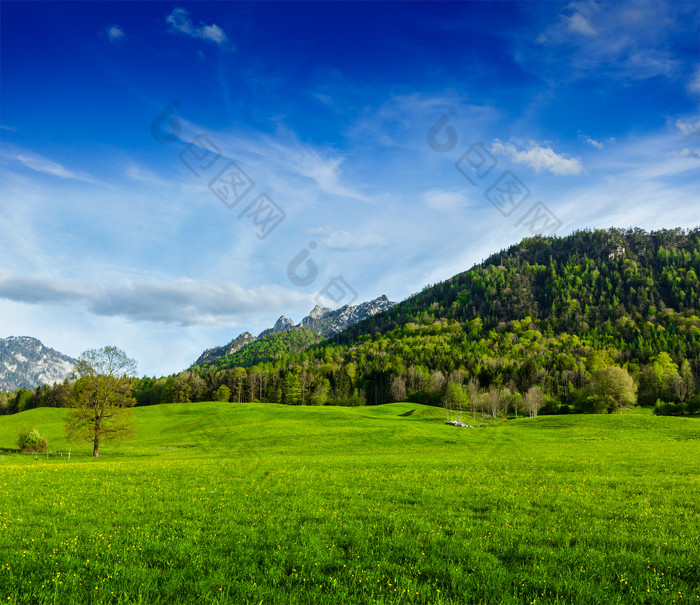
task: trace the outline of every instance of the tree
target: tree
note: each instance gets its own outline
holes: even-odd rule
[[[232,379],[235,387],[236,397],[239,403],[243,402],[242,401],[243,389],[244,384],[247,374],[245,369],[238,367],[233,369]],[[253,398],[251,395],[251,400]]]
[[[627,371],[622,368],[611,366],[593,373],[592,390],[595,395],[602,398],[607,404],[610,411],[619,406],[621,414],[625,404],[633,405],[637,403],[637,386]]]
[[[222,384],[214,393],[214,398],[213,396],[214,401],[221,402],[229,402],[231,397],[232,391],[227,386]]]
[[[443,398],[443,403],[446,410],[447,418],[449,421],[451,419],[452,411],[456,411],[458,416],[458,421],[462,422],[461,414],[466,405],[467,399],[467,395],[462,386],[451,381],[448,381]]]
[[[689,362],[685,359],[684,359],[681,365],[680,372],[680,376],[684,385],[684,396],[681,401],[687,402],[691,400],[695,387],[695,382]]]
[[[186,371],[174,377],[172,401],[175,403],[190,403],[192,395],[192,385],[190,380],[191,376],[190,373]]]
[[[477,381],[473,378],[468,381],[467,388],[467,392],[469,401],[469,405],[472,413],[473,421],[476,417],[476,414],[479,408],[480,402],[480,397],[478,385]]]
[[[523,397],[523,406],[526,411],[528,411],[531,417],[536,417],[539,410],[544,404],[544,395],[537,385],[533,385],[528,390]]]
[[[312,405],[324,405],[328,402],[329,398],[329,393],[331,389],[330,383],[327,379],[323,379],[317,384],[316,384],[311,395],[310,400]]]
[[[109,441],[127,437],[133,433],[133,423],[130,409],[136,402],[133,396],[133,389],[130,379],[136,372],[136,362],[127,356],[125,352],[113,346],[107,346],[101,349],[86,350],[80,357],[75,368],[76,375],[80,377],[75,384],[75,397],[66,422],[66,429],[69,440],[93,442],[93,457],[99,457],[99,445],[101,440]]]
[[[497,418],[501,402],[501,391],[497,388],[492,388],[485,396],[485,400],[487,407],[488,411],[491,413],[492,417]]]
[[[402,401],[406,396],[406,386],[405,382],[403,378],[399,376],[393,376],[391,380],[390,387],[391,398],[394,402],[398,401]]]
[[[285,403],[292,405],[296,405],[301,403],[301,384],[298,375],[290,372],[285,376],[284,383],[284,391]]]

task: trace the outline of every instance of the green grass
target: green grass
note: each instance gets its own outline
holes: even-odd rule
[[[464,430],[446,425],[443,410],[407,403],[361,408],[303,408],[274,405],[205,403],[167,405],[135,409],[136,440],[102,448],[103,458],[92,460],[89,446],[71,447],[62,439],[65,410],[39,409],[0,419],[0,577],[0,603],[328,603],[603,603],[700,603],[700,422],[696,419],[654,417],[647,414],[541,417]],[[35,427],[50,439],[51,457],[11,453],[19,428]]]

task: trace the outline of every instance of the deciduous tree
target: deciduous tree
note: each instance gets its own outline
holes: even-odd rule
[[[529,413],[531,417],[536,417],[539,410],[544,404],[544,395],[537,385],[533,385],[528,390],[523,397],[523,406]]]
[[[608,405],[609,409],[613,409],[618,406],[621,414],[624,405],[634,405],[637,400],[637,386],[627,371],[622,368],[611,366],[593,373],[592,389],[593,393],[604,400]]]
[[[113,346],[107,346],[101,349],[94,349],[86,351],[81,355],[75,368],[75,373],[79,377],[75,384],[75,397],[66,422],[66,430],[70,441],[84,441],[93,443],[93,457],[99,457],[99,446],[101,441],[109,441],[130,436],[133,432],[133,424],[130,408],[135,405],[130,377],[136,373],[136,362],[123,351]]]

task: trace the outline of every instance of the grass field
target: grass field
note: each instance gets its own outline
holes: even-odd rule
[[[446,426],[443,410],[407,403],[358,408],[305,408],[263,404],[171,404],[135,410],[137,439],[101,449],[103,458],[91,460],[89,446],[73,448],[69,461],[62,426],[65,410],[39,409],[0,419],[0,603],[251,603],[256,604],[433,603],[700,603],[700,420],[656,417],[647,414],[542,417],[468,429]],[[35,427],[50,438],[51,457],[11,453],[19,428]]]

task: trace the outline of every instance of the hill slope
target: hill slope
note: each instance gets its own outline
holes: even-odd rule
[[[462,429],[446,425],[444,409],[406,402],[367,407],[333,407],[291,406],[249,403],[200,402],[193,404],[170,404],[134,408],[135,438],[121,444],[101,446],[102,457],[182,455],[211,458],[213,450],[226,456],[314,456],[329,454],[360,456],[378,452],[417,452],[426,447],[443,447],[446,442],[472,447],[521,447],[528,444],[607,442],[692,442],[700,445],[700,421],[693,419],[656,417],[649,414],[523,418],[506,422],[476,419],[480,428]],[[68,410],[41,408],[3,417],[0,427],[0,450],[14,451],[18,430],[32,426],[48,438],[51,453],[71,449],[80,457],[90,458],[93,446],[70,444],[65,440],[64,422]]]
[[[486,330],[496,328],[500,323],[529,317],[543,330],[581,334],[588,332],[605,333],[627,339],[644,334],[648,324],[668,326],[681,317],[696,318],[700,313],[700,228],[687,232],[679,229],[648,232],[639,229],[629,230],[610,229],[578,232],[566,237],[534,237],[491,256],[484,263],[441,283],[426,288],[420,293],[386,311],[345,330],[339,339],[346,343],[352,343],[365,334],[383,333],[411,322],[421,323],[441,319],[451,319],[463,323],[479,319]],[[698,329],[688,331],[696,336],[700,333],[700,323],[690,321]]]

